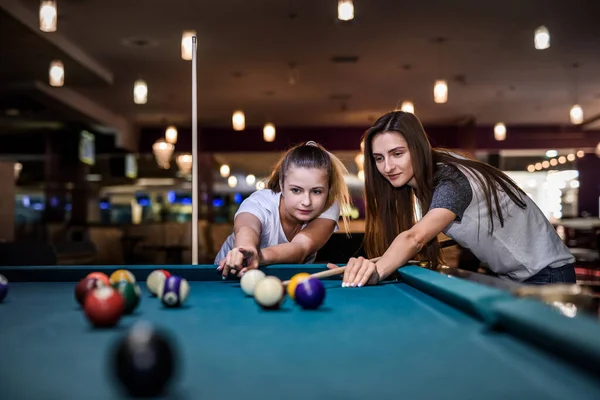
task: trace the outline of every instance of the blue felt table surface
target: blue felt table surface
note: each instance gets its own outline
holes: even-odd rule
[[[180,399],[456,399],[600,399],[600,383],[597,378],[553,355],[507,333],[491,331],[482,321],[441,300],[405,283],[392,283],[359,289],[341,288],[338,280],[325,281],[327,295],[324,306],[318,311],[302,311],[288,298],[280,311],[264,311],[249,297],[245,297],[236,281],[191,281],[191,292],[185,307],[178,309],[165,309],[156,298],[150,298],[142,282],[143,298],[134,315],[124,317],[116,329],[93,330],[75,301],[72,282],[34,283],[12,283],[8,297],[0,306],[0,399],[117,399],[125,397],[111,377],[107,365],[112,343],[137,321],[149,321],[169,331],[180,353],[179,371],[167,398]]]

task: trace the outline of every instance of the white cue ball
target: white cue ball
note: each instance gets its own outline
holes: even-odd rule
[[[147,287],[149,291],[152,295],[157,296],[159,288],[163,285],[165,280],[166,280],[166,276],[163,271],[159,270],[154,270],[148,275],[146,282]]]
[[[281,280],[274,276],[267,276],[257,283],[254,290],[254,300],[262,307],[268,309],[276,309],[282,304],[285,297],[285,288]]]
[[[246,271],[241,278],[240,283],[241,287],[243,291],[246,295],[253,296],[254,291],[257,283],[266,277],[266,274],[262,271],[258,269],[251,269]]]

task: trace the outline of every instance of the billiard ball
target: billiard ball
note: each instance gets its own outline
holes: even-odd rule
[[[324,300],[326,292],[323,283],[319,279],[313,278],[308,278],[298,283],[295,292],[295,300],[298,305],[305,309],[316,309],[321,306]]]
[[[240,281],[240,285],[242,290],[246,295],[251,296],[253,295],[255,287],[258,282],[266,277],[266,274],[262,271],[258,269],[250,269],[243,274]]]
[[[310,275],[310,274],[303,272],[301,273],[295,274],[290,280],[290,281],[287,287],[287,292],[291,299],[295,299],[295,290],[299,282],[311,276]]]
[[[155,329],[147,323],[138,323],[123,337],[117,341],[111,359],[110,370],[117,380],[127,391],[133,397],[155,397],[165,393],[169,383],[176,371],[177,364],[175,349],[167,335]]]
[[[98,288],[106,286],[103,282],[95,278],[85,278],[80,280],[75,287],[75,297],[77,302],[81,305],[83,305],[88,294],[92,291]]]
[[[116,290],[111,287],[101,287],[90,292],[85,300],[84,307],[85,315],[94,327],[113,327],[118,323],[123,314],[124,310],[125,302],[123,298]]]
[[[157,295],[165,306],[170,307],[179,307],[184,303],[188,296],[190,288],[187,280],[178,276],[172,275],[164,280],[164,282],[160,286]]]
[[[141,297],[141,290],[138,284],[124,281],[119,281],[112,287],[124,298],[124,314],[131,314],[139,304]]]
[[[106,286],[111,286],[111,284],[110,279],[108,275],[102,272],[99,272],[95,271],[97,272],[92,272],[87,275],[86,278],[95,278],[101,281]]]
[[[4,276],[0,274],[0,302],[2,302],[6,296],[8,292],[8,281]]]
[[[151,272],[148,276],[146,280],[146,284],[149,291],[153,296],[156,296],[159,288],[164,282],[165,279],[172,275],[166,270],[162,269],[158,269]]]
[[[133,283],[137,282],[133,274],[129,271],[124,269],[119,269],[121,270],[114,271],[110,276],[110,283],[113,285],[118,282],[122,280]]]
[[[259,304],[263,309],[272,310],[277,309],[282,305],[285,298],[285,288],[281,280],[274,276],[267,276],[257,283],[254,290],[254,298],[257,304]]]

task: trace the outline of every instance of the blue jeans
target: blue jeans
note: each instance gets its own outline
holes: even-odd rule
[[[576,276],[574,266],[573,264],[568,264],[561,267],[556,268],[546,267],[533,276],[524,281],[524,283],[531,284],[535,284],[539,285],[560,283],[571,284],[576,284]]]

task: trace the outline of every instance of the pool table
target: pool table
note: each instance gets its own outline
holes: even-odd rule
[[[9,294],[0,305],[0,399],[112,399],[127,398],[108,368],[112,346],[137,321],[148,321],[169,332],[178,354],[178,368],[165,397],[175,399],[289,399],[600,399],[600,324],[586,315],[569,318],[540,301],[512,296],[512,292],[417,266],[400,267],[397,279],[368,288],[341,288],[339,277],[325,278],[326,298],[322,307],[314,311],[302,310],[288,297],[279,311],[262,310],[251,297],[245,297],[236,279],[223,281],[213,265],[151,265],[143,266],[96,266],[4,267],[0,271],[10,282]],[[109,273],[122,267],[134,273],[144,293],[135,314],[123,317],[115,329],[92,329],[74,298],[74,283],[93,270]],[[150,296],[145,286],[145,277],[156,268],[164,268],[189,280],[192,289],[185,305],[177,309],[164,308],[159,300]],[[325,265],[280,265],[264,268],[266,273],[286,280],[299,271],[314,273],[325,269]]]

